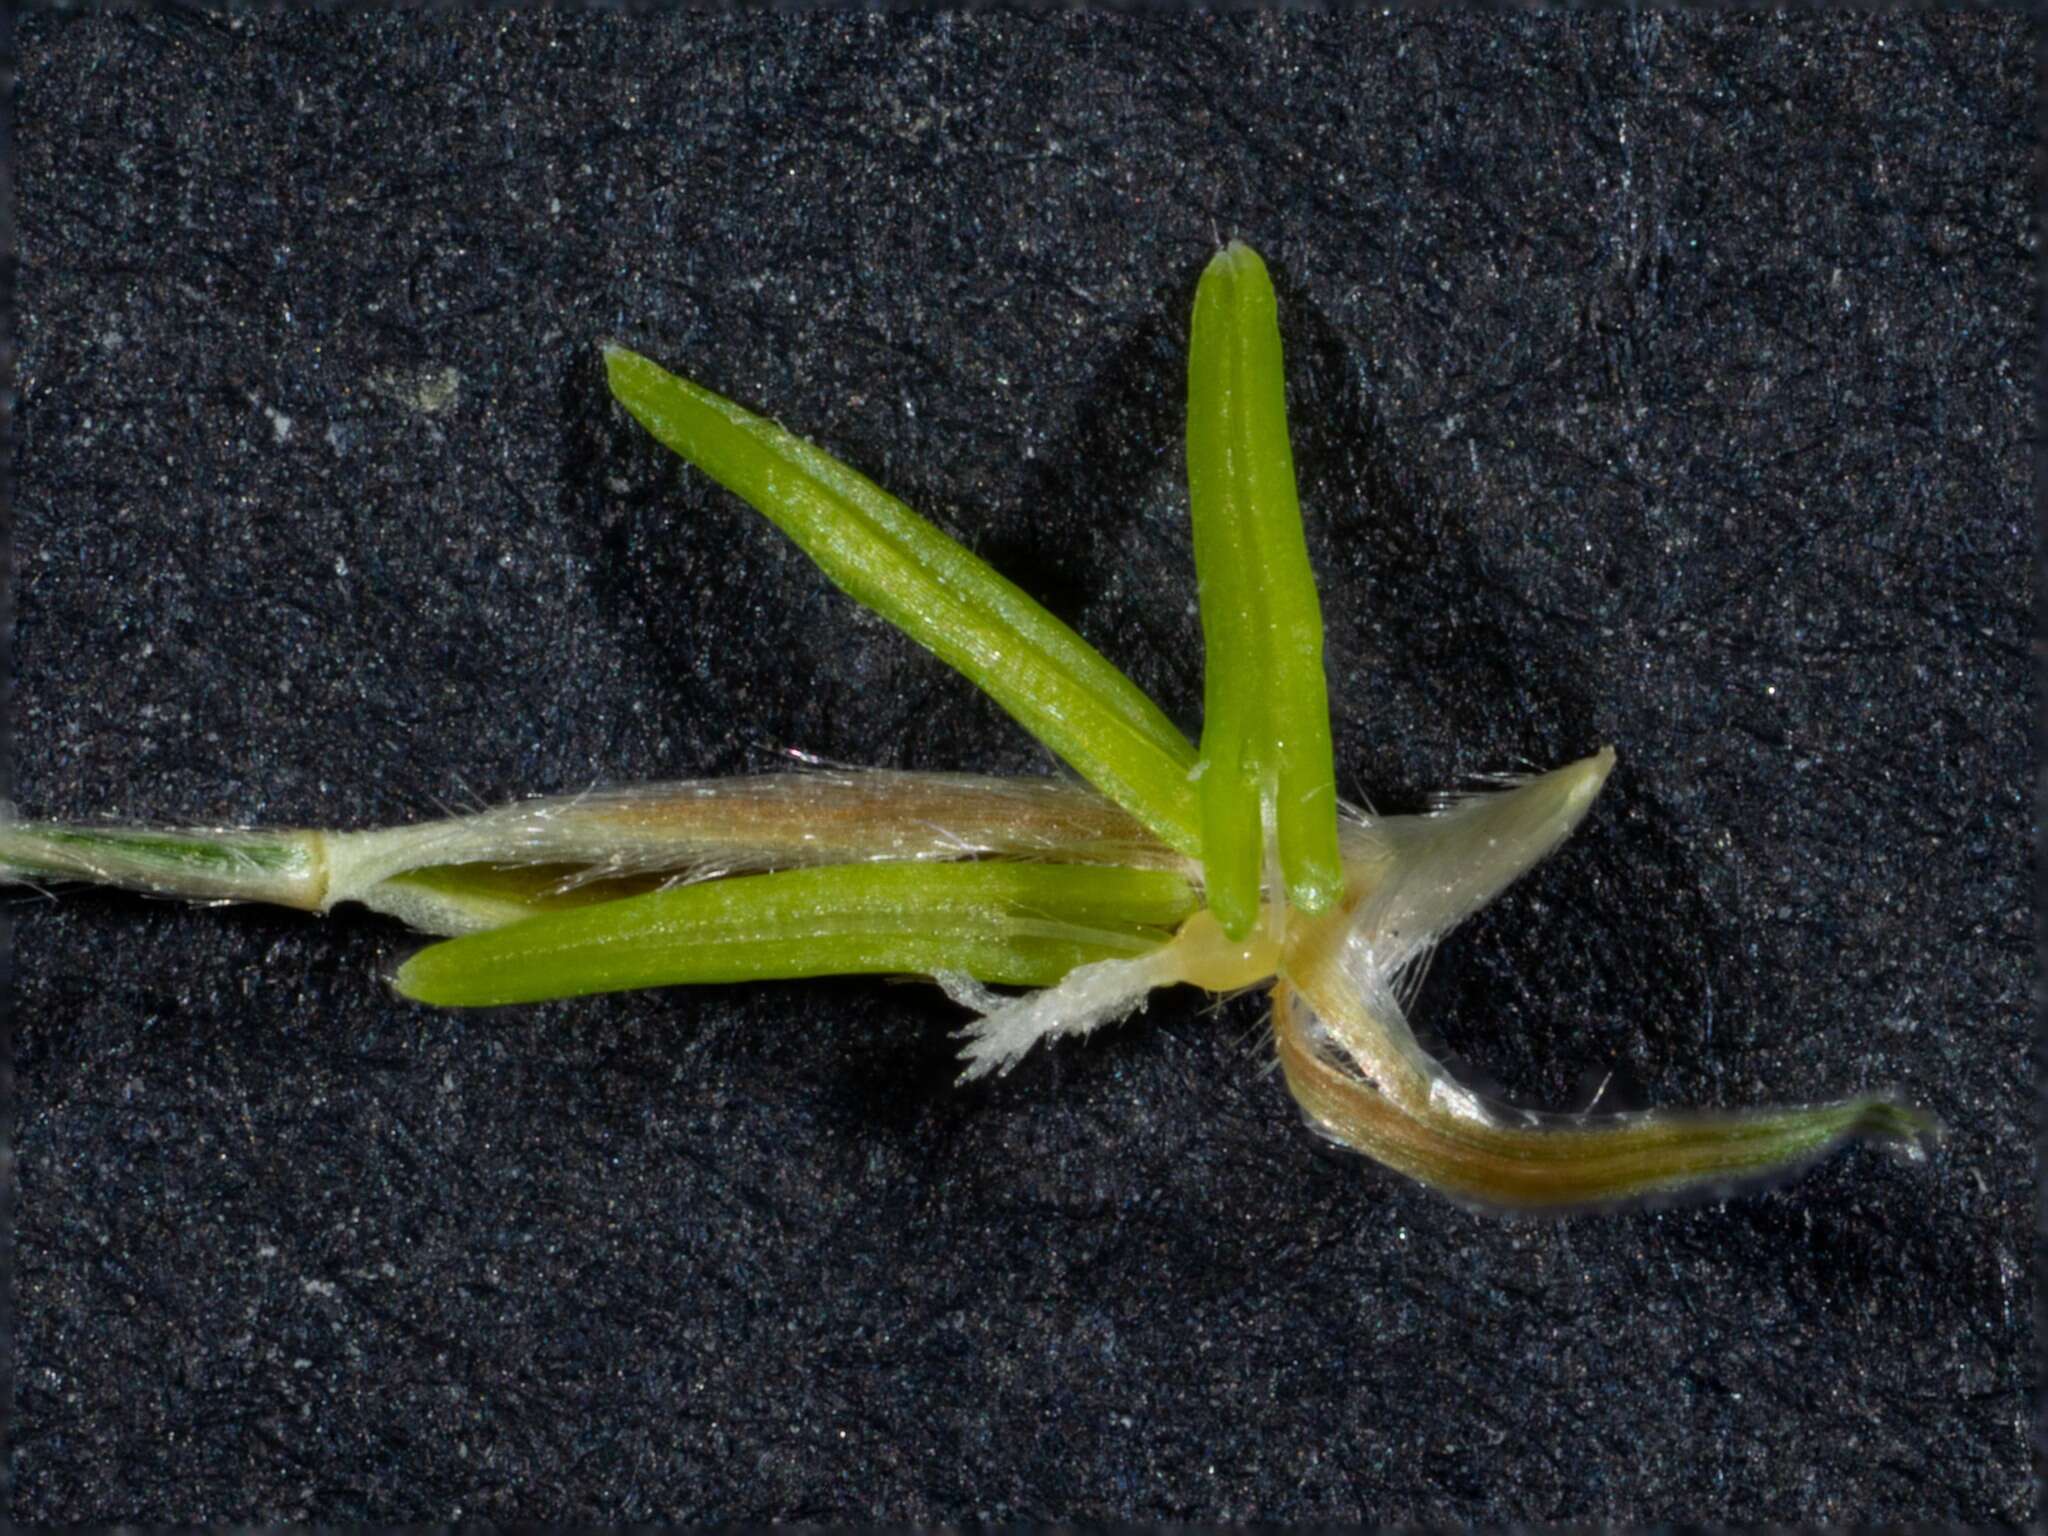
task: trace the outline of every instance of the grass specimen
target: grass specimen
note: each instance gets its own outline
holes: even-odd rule
[[[1887,1140],[1918,1156],[1937,1133],[1932,1118],[1881,1097],[1754,1111],[1557,1117],[1492,1104],[1451,1077],[1417,1044],[1404,1013],[1413,978],[1437,941],[1561,843],[1591,807],[1615,762],[1611,751],[1415,817],[1368,817],[1337,802],[1318,604],[1304,542],[1285,417],[1284,371],[1274,289],[1258,255],[1234,243],[1211,261],[1197,289],[1188,372],[1187,462],[1205,653],[1205,718],[1199,751],[1138,687],[1043,607],[894,497],[805,440],[620,346],[604,349],[612,394],[657,439],[770,518],[843,589],[967,676],[1086,781],[854,771],[677,783],[528,801],[475,816],[361,833],[144,828],[10,821],[0,824],[0,876],[26,882],[81,879],[203,900],[262,900],[317,911],[356,901],[447,939],[408,959],[393,978],[399,993],[436,1006],[488,1006],[651,986],[877,972],[928,975],[977,1015],[963,1033],[966,1078],[1009,1069],[1041,1040],[1084,1034],[1136,1011],[1157,987],[1270,988],[1277,1055],[1289,1089],[1318,1131],[1461,1200],[1497,1207],[1556,1209],[1703,1188],[1794,1167],[1853,1136]]]

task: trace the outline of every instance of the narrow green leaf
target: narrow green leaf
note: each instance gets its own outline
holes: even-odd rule
[[[605,359],[612,393],[658,440],[754,506],[804,549],[832,581],[968,677],[1042,742],[1173,848],[1192,856],[1201,846],[1191,773],[1195,758],[1191,745],[1141,690],[1075,633],[976,556],[858,473],[775,424],[619,346],[606,346]]]
[[[1187,882],[1170,873],[1090,866],[978,863],[940,866],[846,865],[712,881],[540,916],[427,948],[400,966],[394,983],[405,996],[440,1006],[485,1006],[657,986],[845,974],[962,972],[984,982],[1048,987],[1083,963],[1144,953],[1162,944],[1197,905]]]
[[[1286,422],[1284,371],[1274,292],[1264,264],[1253,250],[1235,241],[1212,260],[1198,285],[1190,343],[1187,445],[1189,487],[1205,648],[1205,716],[1198,774],[1205,878],[1210,904],[1229,936],[1241,939],[1258,916],[1265,866],[1276,863],[1292,904],[1311,915],[1328,909],[1343,888],[1320,610],[1303,534]]]

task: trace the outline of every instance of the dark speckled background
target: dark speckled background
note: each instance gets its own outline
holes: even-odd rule
[[[1944,1116],[1953,1140],[1932,1167],[1852,1150],[1793,1185],[1724,1204],[1530,1224],[1469,1213],[1310,1138],[1260,1055],[1257,1006],[1163,997],[1143,1021],[966,1094],[950,1087],[949,1007],[929,988],[860,982],[707,990],[457,1016],[399,1004],[378,979],[412,942],[379,919],[200,910],[94,894],[14,901],[17,1243],[12,1514],[25,1521],[827,1516],[1249,1516],[1391,1520],[2030,1518],[2029,751],[2032,35],[2009,18],[769,19],[238,20],[156,10],[20,23],[13,797],[25,813],[365,825],[600,781],[758,770],[790,747],[851,762],[1034,772],[1043,755],[966,685],[831,591],[771,530],[643,445],[603,397],[594,345],[614,335],[812,434],[988,554],[1195,726],[1200,662],[1178,451],[1186,309],[1213,240],[1242,234],[1276,270],[1347,788],[1393,810],[1476,776],[1619,745],[1623,766],[1578,839],[1441,955],[1423,1021],[1472,1070],[1537,1103],[1755,1103],[1891,1084]]]

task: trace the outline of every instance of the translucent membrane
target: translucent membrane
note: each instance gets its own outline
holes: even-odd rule
[[[1342,832],[1348,882],[1340,905],[1321,919],[1290,921],[1280,969],[1364,1075],[1394,1104],[1420,1111],[1467,1095],[1416,1042],[1399,1001],[1402,981],[1444,936],[1559,847],[1590,809],[1615,764],[1611,748],[1503,790],[1455,799],[1427,815],[1348,821]]]
[[[1331,907],[1343,885],[1319,602],[1305,544],[1286,421],[1284,371],[1274,292],[1262,260],[1246,246],[1234,242],[1211,261],[1197,288],[1188,365],[1187,466],[1205,650],[1205,715],[1198,772],[1203,852],[1209,900],[1227,934],[1241,939],[1260,910],[1266,870],[1276,867],[1290,903],[1313,916]]]
[[[493,1005],[654,986],[862,973],[961,973],[982,982],[1046,987],[1095,960],[1132,957],[1163,944],[1196,905],[1187,882],[1165,872],[1079,866],[978,863],[932,866],[844,865],[715,881],[528,919],[512,925],[433,946],[406,961],[394,980],[403,995],[444,1007]]]
[[[607,346],[605,356],[612,393],[658,440],[759,510],[795,541],[837,585],[968,677],[1044,744],[1168,845],[1188,855],[1200,852],[1200,831],[1189,772],[1194,764],[1193,747],[1141,690],[1061,621],[946,534],[852,469],[784,429],[620,346]]]

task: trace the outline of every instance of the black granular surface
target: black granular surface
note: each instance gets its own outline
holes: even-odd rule
[[[95,893],[13,899],[14,1335],[11,1516],[32,1523],[684,1519],[1995,1522],[2034,1516],[2025,1389],[2032,1360],[2028,639],[2032,631],[2033,34],[2000,16],[1741,17],[242,16],[166,7],[18,23],[11,798],[24,814],[367,826],[602,782],[759,771],[798,751],[836,762],[1039,773],[1045,754],[968,685],[832,590],[768,525],[651,447],[607,401],[597,346],[615,337],[813,436],[987,555],[1197,729],[1201,654],[1180,466],[1186,322],[1196,275],[1219,239],[1250,240],[1276,273],[1345,790],[1384,809],[1615,744],[1622,766],[1574,842],[1445,947],[1419,1006],[1420,1028],[1476,1076],[1533,1105],[1760,1104],[1891,1087],[1941,1115],[1951,1139],[1930,1166],[1851,1149],[1794,1183],[1724,1202],[1533,1223],[1468,1212],[1309,1135],[1266,1062],[1258,1001],[1161,995],[1141,1019],[970,1092],[952,1087],[954,1009],[931,987],[856,980],[671,992],[463,1015],[402,1004],[382,979],[417,940],[368,915],[205,910]]]

